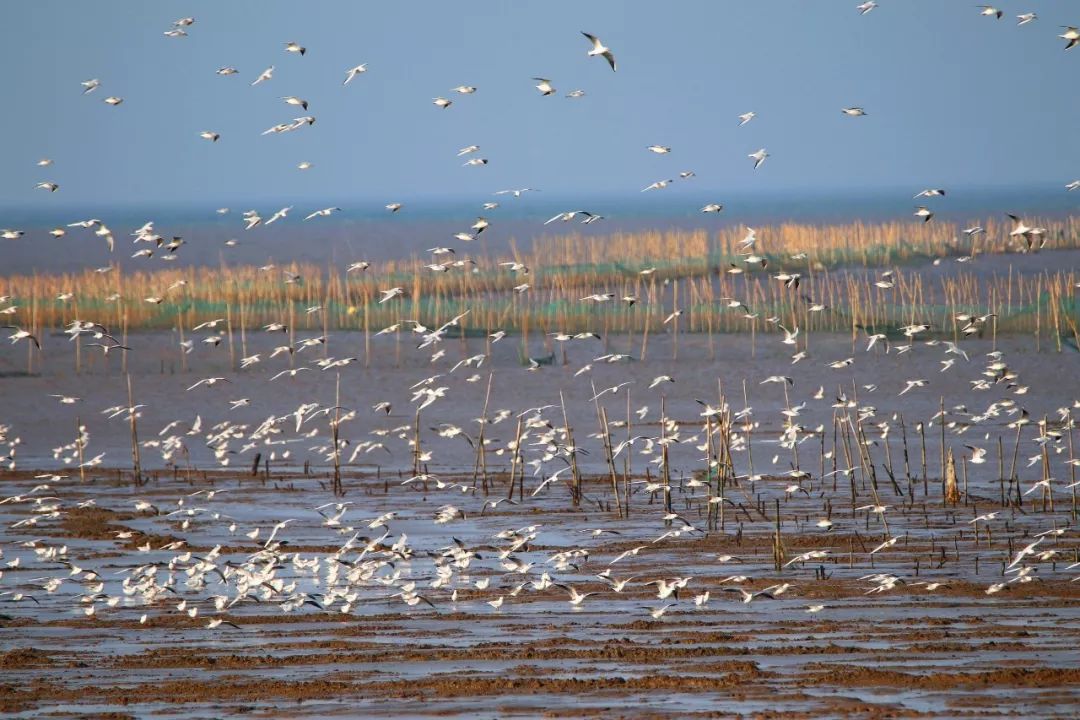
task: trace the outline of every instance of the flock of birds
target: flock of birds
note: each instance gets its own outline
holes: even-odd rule
[[[881,540],[862,560],[887,557],[912,529],[896,530],[904,512],[870,497],[846,519],[815,513],[806,502],[825,498],[824,480],[795,465],[784,471],[780,455],[823,437],[827,426],[803,421],[837,412],[871,432],[879,448],[896,441],[898,416],[868,402],[875,392],[916,395],[932,381],[921,376],[848,386],[855,355],[809,365],[805,337],[778,317],[766,318],[778,344],[792,351],[790,374],[749,377],[755,385],[783,388],[784,403],[777,417],[759,417],[751,406],[698,400],[699,414],[690,421],[656,411],[680,377],[658,374],[642,390],[650,405],[639,405],[627,419],[609,424],[627,435],[617,443],[609,432],[573,435],[565,420],[564,402],[552,394],[528,409],[486,407],[472,425],[441,422],[428,442],[419,431],[421,413],[451,414],[481,398],[487,352],[451,360],[446,346],[468,311],[444,321],[406,320],[379,331],[384,336],[408,327],[426,364],[439,370],[410,383],[408,397],[378,397],[364,409],[310,401],[250,423],[228,418],[230,412],[278,403],[275,387],[306,373],[345,373],[358,357],[329,355],[338,338],[320,334],[241,358],[245,372],[281,357],[290,366],[269,372],[264,396],[228,397],[232,377],[213,375],[190,382],[185,392],[205,394],[195,419],[173,418],[139,448],[157,452],[163,465],[184,468],[195,443],[208,448],[219,467],[246,466],[259,455],[281,464],[298,463],[302,450],[322,463],[353,464],[374,453],[419,470],[399,484],[440,498],[436,512],[417,509],[414,492],[402,493],[400,507],[372,517],[361,500],[333,500],[279,521],[241,518],[246,502],[230,507],[226,488],[177,493],[166,502],[134,498],[107,509],[132,515],[133,526],[112,533],[135,561],[115,573],[80,555],[78,546],[51,537],[56,524],[100,505],[70,474],[40,473],[33,488],[0,500],[7,522],[0,547],[0,601],[23,606],[67,593],[86,616],[136,608],[144,624],[157,612],[205,618],[207,629],[238,628],[240,607],[275,605],[287,613],[307,607],[347,614],[374,600],[441,610],[481,602],[496,612],[533,593],[560,592],[572,608],[633,591],[656,599],[643,610],[657,621],[679,603],[702,609],[724,591],[743,603],[797,596],[806,578],[762,585],[746,571],[705,583],[644,562],[713,532],[699,519],[703,510],[735,502],[688,469],[718,465],[712,442],[726,416],[736,423],[728,451],[745,466],[737,482],[801,507],[792,517],[800,531],[834,535],[872,524]],[[898,338],[866,330],[867,355],[935,353],[942,373],[978,368],[961,382],[973,400],[919,421],[918,432],[943,425],[964,443],[968,463],[983,465],[993,441],[1007,430],[1023,439],[1030,468],[1049,458],[1063,469],[1080,465],[1071,455],[1072,418],[1080,400],[1062,400],[1053,417],[1037,420],[1020,403],[1031,387],[1000,349],[976,363],[962,343],[995,321],[993,314],[959,314],[960,342],[939,339],[930,321],[911,321]],[[651,507],[632,529],[589,528],[581,539],[535,524],[520,526],[509,506],[549,506],[566,495],[576,461],[607,447],[613,462],[630,455],[652,467],[647,478],[632,481],[634,493]],[[1080,562],[1056,568],[1065,553],[1055,545],[1070,529],[1048,514],[1017,522],[1014,509],[974,516],[969,524],[1013,534],[1019,542],[1000,579],[984,587],[988,596],[1057,572],[1075,574]],[[434,473],[440,443],[466,443],[472,450],[529,468],[533,479],[527,495],[489,499],[472,483]],[[616,400],[630,406],[632,355],[586,351],[590,360],[572,369],[573,401],[593,406]],[[53,449],[55,463],[81,472],[120,464],[120,459],[94,450],[86,423],[75,438]],[[122,344],[107,325],[92,319],[75,319],[64,332],[104,352],[138,352],[138,335]],[[160,236],[150,221],[133,233],[140,257],[174,258],[185,240]],[[933,593],[949,580],[918,580],[891,572],[869,572],[858,578],[872,595],[904,585]],[[99,412],[111,421],[147,424],[151,407],[124,401]],[[222,344],[222,318],[193,328],[206,334],[184,340],[183,352]],[[1010,237],[1031,249],[1041,246],[1046,232],[1014,215]],[[802,368],[810,375],[837,370],[841,390],[827,393],[823,385],[802,395]],[[15,471],[21,439],[13,425],[0,425],[4,465]],[[822,564],[833,551],[813,548],[785,560],[790,572]],[[777,448],[769,472],[754,468],[750,454],[754,437]],[[584,32],[589,55],[617,70],[615,52],[594,35]],[[285,207],[265,218],[253,209],[242,214],[246,230],[284,220],[293,208]],[[1030,482],[1023,495],[1059,493],[1077,486],[1046,478]],[[303,131],[317,122],[312,114],[268,127],[266,135]],[[752,228],[740,245],[747,265],[765,265]],[[113,232],[100,219],[87,219],[66,226],[91,230],[114,248]],[[593,223],[604,217],[587,210],[567,210],[545,221]],[[195,18],[178,19],[164,36],[180,40],[194,30]],[[554,343],[595,343],[598,334],[555,332]],[[654,512],[652,502],[677,491],[684,508]],[[674,462],[685,463],[678,488],[657,478]],[[336,550],[303,552],[291,548],[315,544],[318,533],[328,534]],[[467,166],[487,165],[476,144],[458,151]],[[10,343],[41,343],[30,331],[11,323]],[[482,216],[456,240],[471,242],[491,224]],[[77,408],[83,399],[58,392],[49,396],[62,407]],[[433,272],[468,266],[465,260],[440,260],[428,266]],[[285,319],[262,327],[269,337],[288,337]],[[362,63],[344,71],[346,87],[369,71]],[[329,217],[341,209],[329,206],[306,213],[305,222]],[[616,294],[602,290],[582,298],[587,303],[614,302]],[[0,297],[4,317],[18,316],[17,298]],[[746,300],[725,298],[731,310],[756,316]],[[552,79],[535,77],[541,96],[557,94]],[[775,279],[797,289],[801,275],[781,270]],[[405,287],[383,289],[380,304],[404,297]],[[758,170],[771,155],[763,147],[748,155]],[[308,112],[308,100],[284,95],[284,104]],[[885,271],[875,281],[881,289],[894,287],[894,273]],[[82,83],[84,95],[108,85],[95,77]],[[288,41],[283,52],[303,58],[308,48]],[[929,187],[914,198],[944,198],[947,190]],[[253,86],[273,81],[273,64],[252,80]],[[1072,49],[1080,40],[1075,26],[1060,35]],[[527,277],[530,267],[508,260],[506,270]],[[836,473],[850,479],[859,469],[850,459]],[[496,427],[516,424],[514,437],[494,437]],[[517,198],[536,190],[527,186],[496,193]],[[868,116],[862,106],[841,108],[850,119]],[[675,179],[653,181],[642,192],[663,190]],[[712,559],[722,565],[744,561],[726,553]],[[433,105],[448,111],[456,101],[437,96]],[[673,148],[657,143],[646,151],[667,156]],[[528,371],[559,373],[532,359]],[[926,223],[935,215],[926,205],[914,211]],[[216,144],[222,134],[204,129],[199,136]],[[464,98],[478,89],[463,84],[452,90]],[[1002,18],[1002,11],[981,5],[981,15]],[[157,533],[183,537],[159,544],[151,539]],[[372,263],[358,260],[347,271],[364,272]],[[872,0],[856,7],[864,15],[879,7]],[[60,185],[44,181],[36,187],[54,194]],[[489,336],[489,347],[507,336],[502,329]],[[821,613],[827,605],[811,602],[804,612]],[[741,127],[757,117],[749,111],[737,117]],[[24,231],[8,229],[1,237],[18,240]],[[451,248],[435,247],[435,258],[455,254]],[[701,207],[703,213],[720,213],[722,203]],[[414,527],[422,542],[412,542],[404,526]],[[1036,21],[1036,14],[1019,15],[1020,26]],[[103,102],[118,107],[124,98],[110,95]],[[812,313],[829,309],[810,297]],[[385,209],[398,214],[404,204],[392,201]],[[237,75],[237,68],[222,66],[218,75]],[[203,413],[226,418],[204,424]],[[665,325],[683,314],[675,307]],[[619,574],[632,563],[636,575]],[[1032,530],[1042,520],[1054,526]]]
[[[229,505],[229,493],[250,491],[216,487],[192,492],[156,489],[168,501],[97,496],[68,475],[43,472],[29,490],[0,500],[6,519],[0,601],[43,604],[48,596],[69,597],[83,615],[138,610],[141,624],[172,612],[205,617],[207,629],[236,628],[241,608],[275,605],[287,613],[306,607],[347,614],[366,604],[386,602],[456,611],[484,603],[497,613],[509,603],[565,593],[568,605],[579,608],[591,597],[654,595],[658,602],[642,607],[655,620],[683,602],[698,610],[726,592],[742,602],[797,597],[810,580],[797,578],[756,588],[750,569],[718,579],[664,574],[664,559],[710,534],[700,514],[718,503],[736,504],[697,474],[675,486],[659,479],[666,453],[681,450],[691,467],[717,463],[708,453],[715,420],[729,413],[737,423],[729,451],[749,466],[751,439],[776,445],[775,468],[781,451],[816,442],[826,429],[800,424],[813,410],[850,414],[885,444],[896,436],[896,413],[882,418],[874,406],[841,392],[829,400],[821,387],[809,397],[780,411],[782,429],[772,442],[769,422],[748,406],[739,409],[700,401],[699,418],[688,422],[665,416],[648,421],[649,407],[636,409],[638,431],[612,447],[613,460],[632,452],[658,467],[656,478],[632,481],[633,491],[651,507],[634,523],[569,531],[536,523],[517,528],[515,505],[549,509],[569,486],[571,463],[613,441],[596,432],[578,447],[554,403],[521,411],[498,409],[476,422],[490,428],[517,417],[521,429],[509,442],[445,422],[431,430],[445,441],[488,445],[493,458],[517,456],[534,477],[528,495],[491,498],[473,482],[441,476],[426,469],[437,462],[432,441],[421,442],[411,422],[375,429],[369,441],[332,440],[346,423],[363,419],[357,411],[305,402],[289,414],[268,416],[258,427],[227,420],[205,428],[202,419],[171,421],[141,447],[160,451],[163,462],[177,464],[191,442],[205,443],[226,467],[234,457],[264,451],[288,459],[291,447],[304,447],[328,462],[352,445],[350,460],[375,450],[416,459],[424,471],[399,482],[440,503],[434,513],[417,506],[414,493],[384,499],[398,507],[373,517],[366,501],[341,499],[311,507],[278,522],[262,518],[279,511],[274,506],[252,516],[249,498]],[[1028,467],[1067,453],[1078,399],[1060,408],[1054,420],[1034,421],[1015,399],[1028,391],[1001,352],[992,352],[971,386],[994,396],[980,412],[957,406],[924,422],[945,424],[951,434],[990,442],[992,434],[1035,428]],[[751,472],[735,479],[757,493],[775,493],[791,511],[799,533],[840,535],[871,527],[881,538],[860,562],[888,562],[898,543],[918,533],[903,510],[874,499],[853,509],[849,518],[813,516],[814,501],[827,497],[825,479],[793,465],[790,471]],[[1061,572],[1080,580],[1078,561],[1058,568],[1070,556],[1054,542],[1071,530],[1051,516],[1023,518],[1012,508],[978,514],[959,527],[1010,534],[1023,543],[1004,568],[1004,578],[984,586],[987,596]],[[55,525],[100,507],[132,519],[111,534],[131,561],[116,574],[97,567],[80,541],[53,539]],[[449,372],[416,381],[411,401],[417,410],[455,399],[450,385],[436,385],[460,367],[480,366],[482,354],[459,361]],[[947,577],[923,580],[888,572],[868,572],[859,577],[871,595],[906,587],[932,592],[951,585]],[[55,458],[64,465],[103,466],[104,453],[78,463],[91,440],[84,426],[75,442],[55,448]],[[819,546],[786,559],[785,568],[817,568],[843,550]],[[102,411],[112,418],[141,417],[143,406],[118,405]],[[958,359],[970,361],[963,349],[946,341],[943,373]],[[967,440],[972,466],[987,463],[988,446]],[[712,562],[750,567],[767,563],[721,553]],[[590,404],[625,391],[631,379],[593,393]],[[665,493],[678,493],[681,509],[650,509]],[[758,381],[794,392],[795,378],[771,375]],[[1031,482],[1022,495],[1055,492],[1051,478]],[[0,442],[8,442],[12,468],[20,440],[0,425]],[[661,374],[648,385],[658,396],[677,379]],[[389,400],[376,403],[369,412],[385,418],[393,411]],[[188,389],[195,392],[229,379],[202,378]],[[901,396],[927,383],[918,379],[905,381]],[[57,394],[57,402],[75,406],[81,399]],[[809,603],[804,612],[821,613],[827,604]],[[335,551],[292,549],[337,544]],[[858,469],[850,465],[835,472],[850,478]],[[228,400],[230,411],[252,400]],[[1032,528],[1044,520],[1053,526],[1037,531]],[[923,346],[910,340],[907,352]],[[864,397],[877,389],[862,385]],[[618,572],[630,564],[635,574]]]
[[[185,241],[180,237],[165,238],[153,232],[153,223],[149,222],[135,234],[136,243],[147,242],[154,246],[138,250],[132,257],[150,259],[157,252],[160,260],[175,260],[180,247]],[[114,236],[109,227],[99,219],[92,218],[52,229],[48,233],[57,238],[65,236],[70,228],[92,229],[96,235],[105,239],[111,252],[114,248]],[[265,218],[256,210],[245,210],[242,218],[245,231],[262,225],[267,226],[285,218],[293,208],[287,205]],[[617,68],[615,54],[597,35],[581,32],[591,47],[587,52],[588,57],[602,57],[614,72]],[[263,131],[263,135],[289,133],[315,124],[316,116],[308,114],[275,124]],[[546,222],[576,220],[588,224],[602,220],[604,216],[583,210],[570,210],[557,215]],[[196,22],[194,16],[177,19],[164,34],[167,38],[184,39]],[[1062,26],[1063,31],[1058,37],[1066,41],[1065,50],[1073,49],[1080,41],[1080,29],[1074,26]],[[490,223],[481,216],[470,230],[456,234],[454,239],[469,242]],[[554,96],[557,92],[550,78],[534,77],[535,87],[541,96]],[[368,71],[368,63],[361,64],[345,69],[343,85],[348,85]],[[763,147],[747,154],[755,170],[761,168],[771,154]],[[304,221],[330,216],[343,209],[334,206],[312,210],[303,217]],[[309,101],[297,96],[287,95],[280,98],[286,105],[308,112]],[[270,65],[250,83],[253,87],[274,80],[275,65]],[[290,40],[283,45],[285,53],[301,57],[307,54],[307,47]],[[101,78],[92,78],[81,82],[84,96],[98,91],[103,85]],[[662,190],[674,184],[676,179],[661,179],[646,185],[641,192]],[[865,117],[869,113],[859,105],[840,108],[843,115],[853,118]],[[994,6],[979,5],[980,15],[1001,19],[1005,13]],[[27,233],[20,229],[0,229],[0,238],[14,240],[23,237]],[[220,132],[208,129],[197,132],[198,136],[215,144],[223,137]],[[61,188],[59,183],[46,180],[37,183],[34,187],[54,194]],[[479,91],[476,86],[461,84],[450,91],[461,96],[471,95]],[[935,213],[926,206],[918,206],[913,214],[927,223]],[[454,100],[440,95],[431,101],[435,106],[445,110],[454,105]],[[647,151],[660,155],[670,154],[673,149],[669,145],[655,144],[647,147]],[[488,158],[476,156],[465,159],[464,166],[480,167],[489,164]],[[864,16],[877,8],[880,4],[871,0],[857,6],[857,11]],[[239,75],[240,71],[234,66],[220,66],[215,74],[225,77]],[[480,151],[480,145],[473,144],[460,148],[457,157],[471,156]],[[1026,25],[1039,19],[1035,12],[1017,15],[1018,25]],[[742,127],[758,116],[755,111],[738,114],[738,126]],[[534,188],[501,190],[494,194],[518,197]],[[945,196],[944,189],[923,190],[915,198]],[[720,203],[710,203],[701,208],[702,212],[720,213],[724,206]],[[102,100],[113,107],[123,104],[124,97],[111,95]],[[385,208],[394,214],[401,211],[405,204],[395,201],[386,204]],[[683,170],[677,174],[681,181],[696,177],[694,170]],[[54,165],[52,158],[43,158],[36,163],[41,169]],[[585,90],[577,89],[566,94],[567,98],[583,98]],[[309,160],[297,164],[299,170],[309,170],[314,166]],[[484,211],[494,210],[500,205],[496,202],[484,202]],[[1080,180],[1074,180],[1065,187],[1069,190],[1080,188]],[[447,263],[435,263],[442,272],[448,269]],[[111,265],[98,269],[107,273],[115,267]],[[229,208],[219,208],[218,213],[227,215]],[[1021,221],[1014,218],[1018,230],[1024,227]],[[238,244],[236,239],[226,242],[231,246]]]

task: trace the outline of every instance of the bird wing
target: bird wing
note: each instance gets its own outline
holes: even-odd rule
[[[588,33],[582,31],[582,35],[586,37],[587,39],[593,43],[594,49],[597,49],[601,47],[601,43],[598,38]]]

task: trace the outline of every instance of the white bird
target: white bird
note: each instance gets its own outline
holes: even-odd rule
[[[379,304],[382,304],[396,297],[404,295],[405,291],[403,287],[394,287],[394,288],[378,291],[384,296],[379,300]]]
[[[1001,19],[1004,13],[996,8],[992,6],[984,5],[979,5],[975,6],[982,9],[980,13],[981,16],[996,16],[997,19]]]
[[[650,615],[654,620],[658,620],[666,613],[668,609],[674,606],[674,603],[670,604],[667,604],[652,610],[650,610]]]
[[[664,189],[671,183],[675,181],[668,179],[670,180],[662,180],[654,182],[642,190],[641,192],[657,189]]]
[[[907,380],[904,389],[898,394],[901,396],[913,389],[926,386],[930,381],[923,379],[917,379],[915,380]]]
[[[443,109],[450,107],[454,102],[446,98],[440,96],[433,99],[433,104]]]
[[[94,78],[80,83],[84,87],[83,93],[84,95],[92,92],[99,87],[101,83],[99,79]]]
[[[862,3],[856,6],[856,9],[859,11],[860,15],[864,15],[870,12],[878,6],[877,2],[873,0],[867,0],[867,2]]]
[[[220,382],[232,382],[225,377],[210,377],[199,380],[186,389],[190,391],[203,385],[210,387]]]
[[[615,58],[610,49],[603,45],[601,41],[596,37],[588,33],[582,32],[582,34],[593,44],[593,48],[586,53],[589,57],[600,56],[604,57],[608,62],[612,70],[616,71],[616,63]]]
[[[276,68],[272,65],[262,72],[251,84],[253,86],[272,79],[274,70]]]
[[[597,592],[579,593],[576,589],[568,585],[558,585],[565,589],[570,593],[569,603],[574,606],[579,606],[590,596],[598,594]]]
[[[342,208],[334,207],[330,207],[315,211],[304,218],[305,222],[306,221],[316,217],[326,217],[330,215],[334,212],[340,212]]]
[[[614,564],[626,558],[626,557],[637,556],[640,552],[649,546],[644,545],[632,548],[621,553],[608,563],[609,566]]]
[[[588,224],[589,218],[596,217],[593,213],[583,210],[576,210],[559,213],[545,221],[544,226],[561,219],[564,222],[568,222],[572,220],[579,214],[585,216],[585,223]]]
[[[1064,49],[1068,50],[1080,43],[1080,29],[1073,26],[1062,26],[1065,30],[1065,32],[1057,37],[1067,40],[1067,44]]]
[[[361,64],[352,68],[351,68],[346,71],[346,78],[342,85],[346,85],[359,75],[365,73],[367,70],[366,64]]]
[[[671,148],[667,146],[657,145],[650,145],[646,149],[656,154],[668,154],[671,152]]]
[[[964,446],[972,451],[972,455],[971,462],[974,464],[981,464],[986,462],[987,449],[971,446]]]
[[[976,516],[973,520],[967,522],[970,524],[975,524],[981,521],[988,522],[996,518],[998,514],[997,512],[991,512]]]
[[[752,111],[745,113],[738,116],[740,121],[739,125],[740,127],[748,123],[756,117],[756,113]]]
[[[539,83],[535,86],[542,96],[546,96],[554,94],[556,90],[551,84],[551,80],[538,77],[531,78]]]
[[[198,134],[202,138],[208,140],[212,142],[216,142],[220,138],[220,134],[216,132],[208,131],[203,131]]]
[[[1037,14],[1033,12],[1029,12],[1017,16],[1018,20],[1018,27],[1032,22],[1037,19]]]
[[[606,394],[615,394],[623,387],[634,383],[635,381],[632,380],[623,382],[611,387],[603,389],[590,398],[589,402],[593,402]]]
[[[747,227],[747,233],[743,239],[739,241],[740,248],[745,249],[751,248],[756,242],[756,230],[748,225]]]
[[[285,45],[285,50],[290,53],[297,54],[302,56],[306,54],[306,47],[304,47],[295,42],[286,42]]]
[[[841,112],[846,115],[852,117],[859,117],[867,115],[867,114],[863,108],[856,106],[851,107],[842,108]]]
[[[22,340],[29,340],[33,342],[35,346],[40,350],[40,344],[37,338],[31,333],[16,326],[10,325],[0,326],[2,329],[13,329],[15,332],[7,338],[14,344]]]
[[[934,217],[934,213],[924,206],[918,206],[913,214],[917,217],[921,217],[924,223],[928,222]]]
[[[762,148],[747,156],[755,160],[754,167],[755,170],[759,168],[764,162],[767,157],[769,157],[769,153],[763,148]]]

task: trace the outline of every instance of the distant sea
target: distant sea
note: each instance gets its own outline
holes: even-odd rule
[[[536,237],[577,232],[587,237],[646,230],[715,229],[736,225],[764,225],[785,222],[824,224],[858,221],[915,220],[911,214],[918,203],[931,206],[937,214],[934,222],[974,223],[1009,212],[1034,217],[1058,217],[1080,212],[1080,191],[1066,192],[1063,185],[947,191],[946,198],[911,199],[916,189],[829,191],[793,191],[768,195],[702,194],[684,185],[635,195],[553,196],[542,192],[461,199],[393,198],[405,204],[400,212],[392,213],[382,207],[387,200],[345,199],[296,202],[286,219],[245,232],[241,212],[255,208],[265,220],[290,201],[263,200],[230,203],[228,214],[217,214],[217,206],[144,206],[0,208],[0,227],[24,230],[27,235],[15,241],[4,240],[0,274],[72,272],[115,263],[127,269],[302,261],[338,265],[361,259],[375,261],[413,256],[426,257],[428,247],[453,246],[459,255],[507,252],[512,242],[522,251],[530,251]],[[151,219],[159,235],[184,237],[185,242],[174,262],[129,257],[142,246],[132,246],[131,232]],[[83,228],[67,228],[67,236],[56,240],[47,230],[90,218],[102,219],[113,231],[117,250],[108,254],[104,241]],[[592,225],[559,222],[543,223],[558,212],[583,209],[605,217]],[[491,226],[472,244],[453,239],[482,214]],[[332,204],[342,211],[303,222],[304,215]],[[723,203],[722,214],[702,214],[699,209],[707,203]],[[485,201],[499,202],[498,209],[482,210]],[[225,245],[230,238],[239,241],[233,248]]]

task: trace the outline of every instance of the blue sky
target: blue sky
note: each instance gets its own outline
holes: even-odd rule
[[[933,0],[882,0],[876,11],[859,17],[853,0],[643,2],[638,0],[409,2],[71,2],[36,0],[4,3],[5,41],[0,47],[7,107],[0,119],[0,205],[28,208],[182,204],[208,207],[271,200],[301,207],[442,197],[482,198],[501,188],[530,186],[563,196],[632,195],[651,182],[694,170],[693,193],[738,196],[785,191],[950,188],[1065,184],[1080,175],[1078,127],[1080,48],[1064,53],[1060,25],[1080,23],[1080,6],[1064,1],[1001,2],[1004,20],[980,17],[974,3]],[[317,123],[285,135],[259,136],[264,129],[304,114],[280,101],[285,94],[306,98]],[[600,58],[588,58],[582,30],[598,34],[620,61],[616,74]],[[461,167],[458,148],[478,143],[487,167]],[[188,38],[164,38],[174,19],[196,16]],[[540,98],[531,77],[550,77],[559,94]],[[773,155],[757,173],[746,155],[761,146]],[[366,62],[370,71],[343,88],[344,70]],[[249,83],[267,66],[277,66],[273,80],[252,88]],[[849,119],[839,112],[844,105],[863,105],[869,116]],[[308,47],[305,58],[283,52],[290,39]],[[95,76],[102,88],[84,97],[79,82]],[[1040,20],[1017,28],[1015,14],[1037,11]],[[644,150],[653,143],[673,146],[672,154],[660,157]],[[54,195],[33,188],[42,179],[61,183]],[[759,117],[738,129],[736,115],[753,109]],[[240,75],[220,78],[214,71],[225,64],[239,68]],[[449,92],[460,83],[479,87],[475,96]],[[430,104],[438,94],[455,100],[447,111]],[[222,133],[213,145],[197,136],[203,129]],[[118,108],[101,102],[109,94],[125,98]],[[42,156],[56,160],[48,169],[33,165]],[[584,99],[564,98],[574,88],[586,91]],[[295,168],[304,159],[315,165],[307,172]]]

